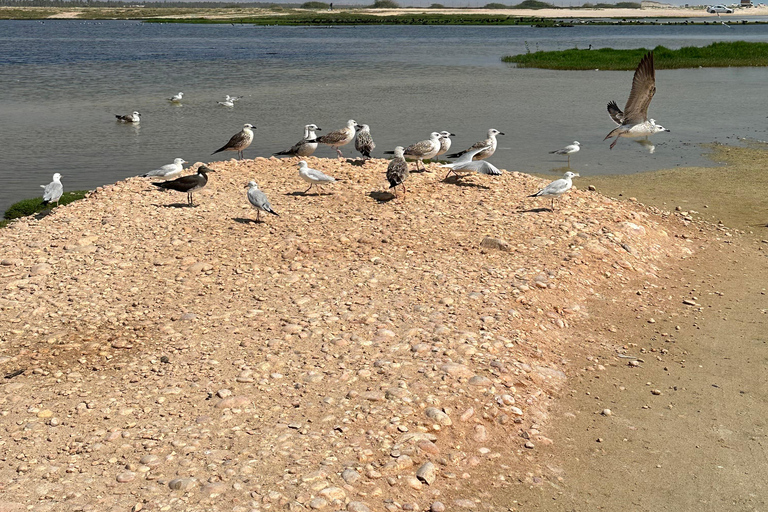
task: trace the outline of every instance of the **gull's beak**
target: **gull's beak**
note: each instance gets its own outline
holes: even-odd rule
[[[670,132],[670,130],[669,129],[665,129],[666,132]]]
[[[498,136],[499,135],[505,135],[505,133],[503,132],[499,132]]]
[[[579,173],[575,173],[574,176],[575,177],[580,177],[580,174]]]

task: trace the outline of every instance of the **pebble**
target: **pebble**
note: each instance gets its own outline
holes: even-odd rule
[[[369,506],[363,502],[357,501],[350,501],[347,505],[346,511],[351,512],[370,512]]]
[[[359,481],[362,477],[358,472],[351,468],[347,468],[341,473],[342,478],[347,484],[351,485]]]
[[[191,478],[177,478],[172,480],[168,484],[170,489],[174,490],[187,491],[191,489],[197,485],[196,479]]]
[[[346,497],[346,493],[343,488],[335,487],[326,487],[319,492],[320,495],[330,501],[339,500],[344,500]]]
[[[126,483],[130,482],[134,480],[136,476],[136,473],[131,471],[127,471],[125,472],[119,473],[116,477],[116,481],[120,483]]]
[[[606,408],[607,409],[603,409],[601,413],[604,416],[610,416],[612,415],[612,411],[610,409]]]
[[[438,423],[443,426],[448,426],[452,425],[452,421],[446,413],[441,410],[434,407],[428,407],[425,411],[425,415],[430,419]]]
[[[436,474],[437,470],[434,464],[428,461],[421,466],[417,471],[416,476],[419,480],[429,485],[433,484],[436,478]]]

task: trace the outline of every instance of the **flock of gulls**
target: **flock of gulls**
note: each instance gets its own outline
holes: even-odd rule
[[[497,136],[505,134],[491,127],[484,139],[461,151],[449,154],[454,134],[448,131],[432,132],[429,138],[407,146],[398,146],[385,154],[395,154],[387,167],[386,178],[396,198],[398,185],[406,193],[405,182],[410,173],[408,160],[417,162],[414,172],[426,171],[425,161],[444,155],[457,160],[440,166],[448,169],[445,180],[452,174],[459,176],[463,173],[476,173],[494,176],[501,175],[502,171],[488,161],[497,149]],[[631,91],[623,112],[613,100],[607,104],[608,115],[618,125],[603,139],[615,138],[610,145],[611,150],[621,137],[645,137],[668,130],[648,117],[647,110],[656,90],[653,53],[649,52],[641,60],[634,73]],[[350,119],[343,128],[321,135],[316,134],[322,129],[315,124],[305,124],[303,138],[290,148],[274,155],[302,158],[310,157],[321,143],[335,149],[339,158],[345,158],[340,148],[354,141],[354,146],[364,159],[369,159],[376,146],[369,126]],[[151,183],[158,188],[186,193],[188,205],[194,206],[192,194],[206,186],[209,174],[216,171],[202,164],[195,174],[182,176],[184,160],[177,157],[172,163],[146,173],[140,176],[165,180]],[[551,211],[555,210],[555,199],[572,189],[572,179],[580,174],[568,171],[564,175],[529,197],[551,197]],[[242,160],[243,152],[254,140],[254,125],[246,122],[241,131],[232,136],[227,143],[211,154],[234,150]],[[310,168],[304,159],[298,162],[299,177],[310,185],[303,193],[308,193],[314,186],[319,187],[335,182],[334,178],[316,169]],[[257,211],[257,223],[261,222],[260,212],[276,215],[265,193],[261,191],[254,180],[246,184],[248,201]],[[58,202],[63,192],[60,173],[55,173],[52,182],[44,187],[44,203]],[[570,168],[570,156],[580,151],[581,143],[575,142],[549,153],[567,156]],[[141,113],[135,111],[127,115],[115,115],[119,123],[140,123]],[[241,98],[228,95],[220,105],[230,107]],[[182,101],[183,91],[167,99],[175,104]]]

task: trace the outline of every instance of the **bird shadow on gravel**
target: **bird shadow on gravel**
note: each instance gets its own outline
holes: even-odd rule
[[[463,182],[463,177],[451,176],[443,179],[442,182],[460,187],[466,187],[483,189],[490,190],[490,187],[480,184],[464,181]]]
[[[398,196],[396,196],[390,192],[384,191],[372,191],[368,193],[368,196],[377,201],[382,203],[387,202],[393,200]]]
[[[264,222],[262,221],[257,221],[256,219],[244,218],[239,218],[235,217],[237,218],[232,218],[233,221],[237,223],[246,225],[249,224],[260,224]]]
[[[553,212],[550,208],[542,207],[537,207],[539,208],[521,209],[511,212],[512,213],[520,214],[531,213],[553,213]]]
[[[307,196],[318,196],[333,195],[333,193],[332,192],[328,192],[322,193],[318,192],[306,193],[302,191],[295,191],[293,192],[289,192],[284,194],[287,196],[292,196],[296,197]]]
[[[169,204],[153,204],[153,206],[160,208],[160,207],[165,208],[194,208],[198,205],[190,205],[187,203],[173,203]]]

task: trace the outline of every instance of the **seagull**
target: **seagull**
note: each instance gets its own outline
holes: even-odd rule
[[[432,132],[429,139],[418,142],[407,147],[404,151],[404,156],[416,160],[416,171],[419,167],[419,162],[421,162],[423,169],[426,170],[422,161],[435,157],[440,149],[441,134],[437,132]]]
[[[127,115],[115,115],[115,116],[119,122],[128,123],[139,123],[141,114],[137,111],[135,111],[131,114]]]
[[[239,160],[243,158],[243,150],[249,147],[253,139],[254,135],[252,130],[256,128],[251,124],[246,123],[240,132],[232,136],[227,144],[213,152],[212,155],[223,151],[238,151]]]
[[[173,190],[181,192],[186,192],[188,196],[188,205],[193,206],[192,192],[199,190],[205,187],[208,181],[207,173],[216,172],[214,169],[211,169],[202,164],[197,170],[197,174],[190,175],[181,177],[174,180],[161,182],[153,182],[152,184],[160,188],[168,190]]]
[[[234,100],[233,100],[227,95],[226,99],[223,101],[218,101],[217,104],[222,106],[231,108],[234,107]]]
[[[489,157],[493,155],[497,146],[496,135],[505,135],[504,133],[492,128],[487,131],[487,139],[478,142],[472,145],[471,147],[464,151],[448,155],[449,158],[456,158],[461,156],[467,152],[479,148],[486,147],[485,151],[477,153],[474,157],[475,160],[481,160]]]
[[[168,98],[169,101],[177,103],[182,101],[182,98],[184,93],[182,92],[180,92],[170,98]]]
[[[159,168],[140,175],[142,177],[161,177],[167,179],[175,178],[183,172],[183,163],[188,163],[181,158],[175,158],[173,163],[164,165]]]
[[[318,185],[318,186],[337,181],[333,178],[316,169],[309,168],[306,161],[303,160],[299,162],[299,174],[302,179],[310,184],[310,187],[302,194],[307,194],[313,185]]]
[[[492,164],[482,160],[472,161],[476,154],[489,149],[485,146],[464,153],[459,159],[452,163],[441,165],[441,167],[450,169],[444,179],[447,179],[452,172],[458,176],[457,171],[467,171],[476,172],[482,174],[497,176],[503,174],[500,170]]]
[[[397,146],[394,150],[395,157],[390,161],[386,173],[386,177],[390,185],[389,189],[395,189],[395,196],[396,194],[396,185],[402,185],[403,187],[404,195],[407,191],[404,182],[409,175],[409,171],[407,163],[404,157],[404,148],[401,146]]]
[[[371,159],[371,152],[376,146],[372,138],[369,125],[365,124],[360,125],[356,125],[355,149],[360,152],[364,159]]]
[[[580,149],[580,144],[578,141],[574,141],[573,143],[561,149],[550,151],[550,154],[568,155],[568,165],[570,168],[570,154],[578,152]]]
[[[357,124],[356,121],[349,119],[345,128],[340,129],[321,136],[314,139],[310,139],[307,141],[313,143],[317,142],[332,146],[336,151],[339,158],[343,158],[343,155],[339,149],[340,146],[345,145],[352,141],[355,135],[355,128]]]
[[[448,131],[443,131],[439,133],[441,134],[440,143],[441,147],[436,156],[436,157],[445,154],[450,149],[452,142],[450,138],[451,137],[456,135]]]
[[[527,197],[552,197],[552,201],[551,210],[554,211],[554,201],[556,197],[558,197],[568,191],[572,186],[572,178],[581,176],[577,173],[574,173],[569,171],[564,174],[563,178],[554,181],[536,193]]]
[[[286,155],[302,157],[307,157],[312,155],[318,146],[318,142],[308,142],[308,140],[315,139],[316,137],[315,131],[319,131],[320,129],[316,124],[309,124],[305,126],[304,136],[302,140],[298,142],[288,150],[276,153],[273,155]]]
[[[63,186],[60,180],[61,176],[62,177],[60,173],[53,174],[52,182],[47,185],[39,185],[44,188],[43,199],[43,204],[48,204],[54,202],[56,202],[57,207],[61,197],[63,193]]]
[[[644,137],[660,132],[671,131],[657,124],[655,120],[647,117],[648,107],[656,91],[653,52],[649,52],[642,59],[635,71],[631,91],[623,113],[614,100],[608,103],[607,110],[612,120],[619,126],[612,130],[603,140],[616,136],[615,140],[611,143],[610,148],[614,147],[620,137]]]
[[[248,189],[247,198],[250,203],[257,211],[257,218],[256,222],[260,223],[260,210],[277,216],[279,215],[273,210],[269,201],[265,194],[259,189],[255,181],[249,181],[246,186]]]

